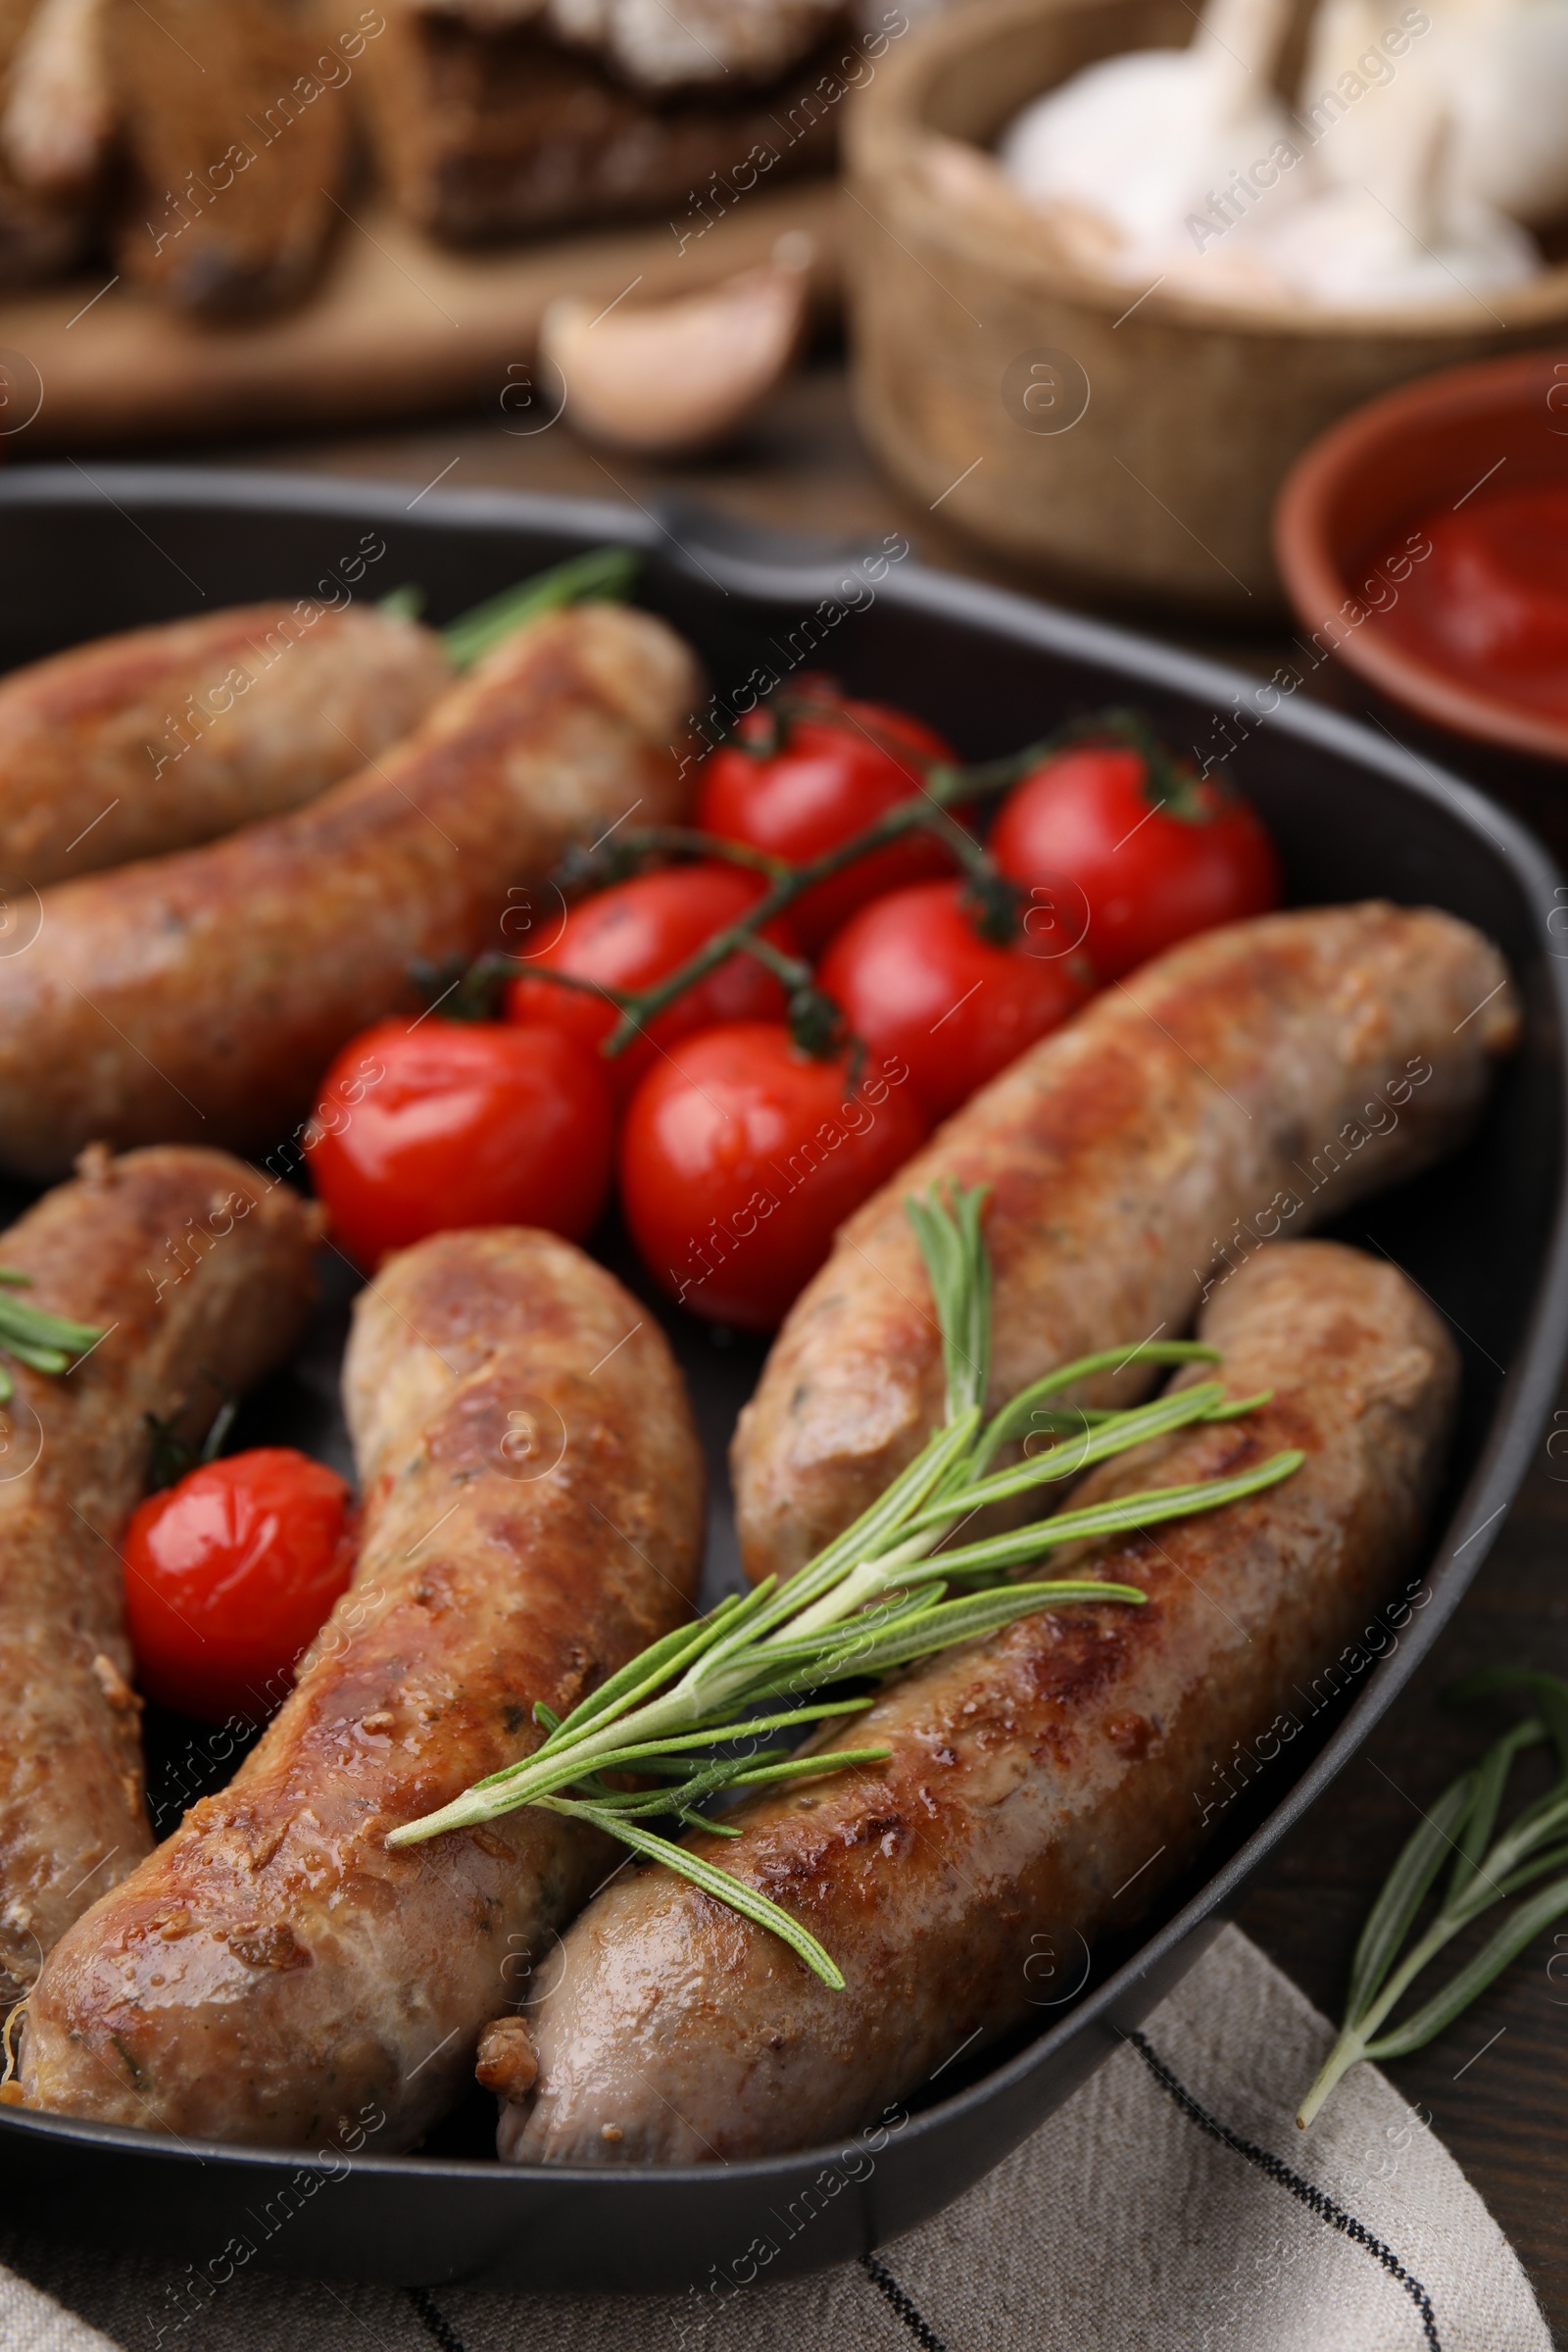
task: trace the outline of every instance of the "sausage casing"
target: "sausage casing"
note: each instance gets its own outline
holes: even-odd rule
[[[215,1139],[264,1154],[307,1112],[325,1062],[361,1026],[416,1000],[410,967],[471,956],[487,945],[516,953],[549,943],[553,899],[508,897],[550,870],[570,843],[602,834],[636,809],[643,823],[677,816],[684,802],[679,757],[697,682],[691,655],[664,624],[646,613],[594,603],[542,619],[503,642],[382,760],[298,810],[200,848],[46,892],[36,938],[0,959],[0,1163],[31,1176],[57,1173],[85,1140]]]
[[[295,605],[258,605],[118,634],[28,665],[0,681],[0,877],[36,888],[192,846],[304,804],[362,766],[420,720],[453,676],[440,638],[416,623],[358,607],[336,610],[304,599]]]
[[[853,1721],[853,1742],[891,1748],[889,1762],[757,1798],[724,1817],[743,1837],[693,1840],[709,1859],[779,1901],[827,1945],[848,1983],[828,1989],[779,1940],[662,1868],[617,1878],[570,1929],[548,1994],[530,2013],[539,2068],[535,2098],[503,2107],[500,2152],[518,2161],[734,2161],[824,2141],[909,2093],[958,2048],[1052,2008],[1087,1972],[1088,1942],[1104,1926],[1130,1924],[1191,1857],[1234,1791],[1314,1710],[1313,1683],[1398,1589],[1440,1466],[1457,1379],[1454,1349],[1439,1317],[1396,1268],[1336,1244],[1310,1241],[1264,1250],[1216,1291],[1200,1326],[1233,1396],[1273,1388],[1273,1401],[1242,1421],[1197,1426],[1090,1474],[1074,1500],[1241,1472],[1285,1446],[1305,1450],[1298,1472],[1247,1501],[1058,1558],[1042,1573],[1093,1574],[1142,1587],[1148,1602],[1048,1611],[926,1663]]]
[[[440,1234],[389,1262],[359,1302],[344,1380],[367,1509],[358,1574],[301,1670],[298,1687],[227,1789],[195,1805],[181,1829],[62,1941],[29,2001],[21,2076],[29,2104],[209,2137],[298,2145],[373,2100],[387,2119],[374,2152],[408,2144],[448,2106],[470,2072],[481,2028],[514,2001],[530,1965],[615,1857],[597,1834],[541,1810],[392,1852],[384,1836],[537,1745],[536,1700],[564,1714],[601,1678],[678,1623],[695,1591],[703,1518],[702,1466],[680,1377],[662,1337],[612,1277],[568,1245],[539,1232],[500,1229]]]
[[[49,1193],[0,1239],[0,1261],[32,1277],[22,1297],[44,1309],[105,1329],[107,1336],[66,1378],[48,1378],[9,1364],[18,1395],[0,1413],[0,1947],[5,1990],[23,1990],[62,1933],[95,1898],[127,1875],[151,1844],[144,1805],[138,1700],[130,1688],[118,1544],[147,1476],[150,1413],[199,1440],[226,1392],[238,1393],[287,1356],[309,1312],[318,1214],[296,1194],[217,1152],[177,1147],[142,1151],[118,1161],[93,1153],[79,1178]]]
[[[1183,1332],[1207,1289],[1267,1239],[1297,1236],[1367,1192],[1415,1173],[1458,1142],[1484,1102],[1494,1060],[1517,1036],[1517,1006],[1502,958],[1477,931],[1448,914],[1373,902],[1261,918],[1200,936],[1113,986],[974,1098],[844,1229],[833,1255],[791,1309],[738,1428],[732,1454],[742,1552],[750,1575],[790,1574],[851,1522],[915,1453],[943,1411],[942,1352],[928,1284],[903,1202],[934,1181],[990,1187],[987,1234],[996,1272],[992,1405],[1061,1364],[1112,1343]],[[1083,1390],[1085,1403],[1131,1403],[1141,1371]]]

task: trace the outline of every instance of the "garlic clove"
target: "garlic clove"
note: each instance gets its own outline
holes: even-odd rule
[[[709,447],[735,429],[783,376],[796,357],[807,318],[814,243],[799,230],[780,238],[769,261],[696,294],[663,303],[603,309],[575,297],[557,298],[544,313],[539,335],[540,356],[564,381],[566,418],[584,438],[633,453],[669,456]]]
[[[1438,11],[1436,64],[1448,90],[1455,118],[1453,169],[1457,184],[1525,224],[1549,223],[1568,207],[1568,9],[1563,0],[1517,0],[1502,10],[1456,4]]]
[[[1394,221],[1369,189],[1338,188],[1325,193],[1292,215],[1270,241],[1268,254],[1287,290],[1326,307],[1375,310],[1396,305],[1450,305],[1470,296],[1525,283],[1540,269],[1536,249],[1524,230],[1491,208],[1473,202],[1438,245],[1426,246]]]
[[[1104,268],[1118,278],[1155,272],[1208,242],[1192,236],[1190,217],[1205,218],[1216,205],[1222,222],[1245,219],[1259,202],[1271,213],[1298,199],[1298,182],[1275,162],[1260,184],[1237,184],[1251,166],[1295,151],[1284,113],[1269,88],[1269,75],[1288,19],[1286,0],[1211,0],[1189,47],[1119,54],[1091,65],[1021,112],[998,147],[1001,166],[1020,195],[1054,220],[1058,232],[1089,267],[1094,240],[1084,234],[1084,218],[1097,216],[1124,250]]]
[[[1454,167],[1455,127],[1453,103],[1434,77],[1411,74],[1382,94],[1378,148],[1363,182],[1332,187],[1275,225],[1267,250],[1288,288],[1325,305],[1354,308],[1392,304],[1446,303],[1471,293],[1522,283],[1540,267],[1534,243],[1521,227],[1457,182]]]
[[[1450,118],[1451,133],[1445,169],[1450,188],[1527,223],[1549,221],[1568,207],[1568,142],[1562,124],[1568,110],[1568,0],[1433,0],[1399,52],[1387,53],[1388,27],[1376,0],[1321,0],[1311,24],[1298,114],[1315,128],[1314,171],[1323,181],[1354,187],[1377,178],[1390,141],[1398,139],[1397,119],[1417,88]]]

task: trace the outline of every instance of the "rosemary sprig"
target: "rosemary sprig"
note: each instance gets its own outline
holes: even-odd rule
[[[545,613],[587,599],[618,600],[627,594],[641,560],[635,550],[610,546],[576,556],[470,610],[441,631],[448,654],[458,670],[469,668],[513,631]]]
[[[1248,1410],[1264,1398],[1228,1403],[1221,1381],[1200,1382],[1133,1410],[1063,1414],[1046,1402],[1093,1371],[1143,1361],[1216,1360],[1213,1350],[1191,1343],[1145,1344],[1082,1359],[1032,1385],[987,1423],[983,1408],[990,1353],[990,1265],[979,1223],[984,1192],[957,1190],[947,1204],[933,1193],[906,1205],[927,1265],[943,1334],[948,1375],[947,1421],[860,1518],[782,1588],[773,1577],[651,1644],[560,1720],[536,1705],[547,1738],[530,1755],[483,1779],[444,1807],[390,1833],[387,1843],[399,1847],[535,1804],[592,1822],[779,1936],[833,1988],[844,1983],[832,1956],[788,1913],[730,1875],[634,1822],[661,1814],[724,1836],[725,1825],[695,1810],[725,1789],[885,1759],[886,1748],[713,1755],[740,1740],[863,1710],[871,1699],[850,1694],[801,1703],[802,1694],[883,1675],[956,1643],[983,1638],[1034,1611],[1078,1602],[1144,1603],[1139,1588],[1088,1578],[1014,1584],[1006,1572],[1071,1542],[1128,1532],[1244,1498],[1292,1474],[1303,1455],[1284,1450],[1245,1475],[1130,1494],[943,1549],[974,1513],[1062,1479],[1160,1434]],[[1033,1427],[1054,1442],[1002,1472],[989,1468],[999,1450]],[[619,1791],[604,1776],[652,1774],[675,1785]]]
[[[65,1373],[104,1336],[101,1329],[59,1317],[7,1295],[6,1290],[0,1288],[0,1352],[42,1374],[58,1376]],[[31,1286],[31,1276],[21,1270],[0,1266],[0,1285],[16,1288]],[[0,1405],[14,1396],[14,1382],[4,1364],[0,1362]]]
[[[1510,1912],[1481,1950],[1400,2025],[1382,2031],[1393,2010],[1444,1947],[1486,1911],[1553,1872],[1568,1873],[1568,1684],[1554,1676],[1519,1669],[1484,1669],[1461,1680],[1447,1695],[1465,1701],[1522,1688],[1539,1711],[1515,1724],[1438,1798],[1405,1844],[1366,1921],[1355,1952],[1342,2032],[1297,2115],[1299,2127],[1308,2127],[1342,2077],[1363,2058],[1376,2061],[1407,2055],[1430,2041],[1474,2000],[1541,1930],[1568,1911],[1568,1875],[1560,1875]],[[1497,1817],[1513,1764],[1521,1752],[1549,1740],[1555,1749],[1559,1773],[1550,1788],[1494,1837]],[[1399,1954],[1444,1863],[1451,1855],[1452,1865],[1437,1912],[1401,1960]]]
[[[378,600],[375,607],[376,612],[384,617],[396,620],[416,620],[420,616],[425,605],[424,591],[416,583],[405,583]]]

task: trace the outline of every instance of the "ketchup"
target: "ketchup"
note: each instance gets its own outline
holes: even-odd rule
[[[1378,615],[1378,625],[1415,657],[1496,699],[1568,717],[1568,483],[1540,482],[1480,490],[1456,511],[1445,505],[1420,515],[1417,526],[1431,542],[1432,555],[1415,565],[1395,606]]]

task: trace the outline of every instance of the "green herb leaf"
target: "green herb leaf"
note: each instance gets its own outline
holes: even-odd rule
[[[1108,1348],[1075,1360],[1025,1388],[997,1414],[976,1451],[978,1463],[983,1467],[1002,1446],[1019,1441],[1034,1427],[1036,1410],[1053,1396],[1103,1371],[1119,1372],[1135,1362],[1177,1365],[1192,1361],[1219,1362],[1219,1351],[1200,1342],[1145,1342],[1129,1348]]]
[[[1529,1670],[1489,1669],[1466,1677],[1446,1696],[1471,1701],[1521,1689],[1529,1692],[1541,1713],[1516,1723],[1492,1744],[1477,1766],[1450,1785],[1407,1840],[1368,1918],[1357,1946],[1342,2031],[1297,2115],[1302,2129],[1311,2122],[1339,2080],[1359,2060],[1402,2056],[1424,2045],[1455,2019],[1545,1925],[1568,1910],[1568,1877],[1558,1877],[1511,1913],[1480,1952],[1411,2015],[1385,2030],[1385,2022],[1447,1943],[1484,1912],[1568,1862],[1568,1683]],[[1519,1755],[1550,1735],[1563,1770],[1550,1789],[1521,1810],[1499,1835],[1494,1832],[1510,1773]],[[1407,1951],[1403,1947],[1448,1853],[1455,1856],[1441,1906]]]
[[[416,620],[423,611],[425,600],[424,591],[416,584],[406,583],[377,601],[375,611],[384,617],[395,620]]]
[[[454,666],[466,670],[517,629],[547,613],[587,599],[615,600],[626,596],[642,560],[639,554],[627,548],[606,547],[574,557],[470,610],[441,632]]]
[[[1358,2022],[1384,1981],[1436,1876],[1453,1850],[1475,1800],[1475,1776],[1467,1773],[1447,1788],[1411,1834],[1367,1919],[1354,1955],[1346,2011],[1347,2023]]]
[[[1465,1776],[1471,1794],[1458,1829],[1453,1833],[1457,1847],[1448,1884],[1447,1901],[1453,1904],[1477,1879],[1491,1844],[1505,1785],[1516,1753],[1544,1738],[1544,1728],[1532,1718],[1497,1742],[1490,1749],[1473,1776]]]
[[[942,1318],[950,1417],[860,1517],[781,1589],[770,1578],[746,1596],[729,1595],[696,1625],[680,1627],[629,1661],[562,1719],[536,1706],[548,1736],[532,1752],[475,1784],[443,1807],[388,1833],[394,1848],[485,1822],[531,1803],[594,1822],[647,1857],[662,1861],[785,1940],[832,1986],[844,1981],[823,1948],[773,1903],[635,1822],[660,1815],[726,1837],[733,1825],[704,1818],[695,1808],[727,1790],[880,1762],[888,1751],[874,1747],[791,1754],[781,1747],[716,1758],[702,1751],[864,1710],[871,1698],[840,1694],[779,1707],[800,1692],[881,1677],[955,1643],[983,1639],[1033,1611],[1065,1605],[1143,1606],[1138,1587],[1091,1578],[1017,1584],[1005,1572],[1067,1542],[1127,1531],[1239,1500],[1291,1474],[1303,1456],[1284,1451],[1241,1477],[1152,1489],[944,1552],[940,1544],[976,1510],[1201,1419],[1234,1412],[1219,1382],[1200,1383],[1148,1406],[1098,1414],[1083,1439],[987,1479],[984,1468],[1009,1429],[1009,1407],[986,1428],[982,1419],[990,1353],[990,1268],[981,1231],[981,1190],[906,1202]],[[1025,1392],[1031,1411],[1088,1370],[1133,1360],[1137,1348],[1082,1360]],[[1157,1361],[1214,1360],[1214,1351],[1181,1343],[1143,1350]],[[657,1785],[613,1789],[604,1776],[626,1774]],[[945,1597],[951,1581],[980,1588]]]
[[[20,1269],[0,1266],[0,1351],[40,1374],[57,1377],[70,1371],[74,1361],[91,1350],[105,1335],[101,1329],[55,1315],[8,1295],[9,1290],[30,1287],[32,1276]],[[8,1370],[0,1364],[0,1404],[12,1400],[16,1387]]]
[[[905,1205],[924,1257],[942,1331],[947,1380],[947,1416],[951,1423],[983,1403],[990,1357],[991,1270],[981,1229],[981,1214],[989,1188],[954,1187],[946,1207],[932,1186],[924,1202],[911,1198]]]
[[[729,1786],[739,1787],[820,1774],[887,1760],[891,1753],[887,1747],[867,1747],[858,1749],[819,1751],[782,1761],[765,1768],[737,1774]]]
[[[1568,1910],[1568,1877],[1554,1882],[1511,1914],[1478,1954],[1450,1980],[1448,1984],[1396,2031],[1366,2045],[1366,2056],[1375,2060],[1405,2055],[1424,2045],[1460,2015],[1541,1930]]]
[[[0,1292],[0,1345],[15,1337],[38,1347],[51,1347],[74,1355],[81,1353],[96,1344],[103,1336],[101,1328],[58,1317]]]
[[[1065,1543],[1137,1531],[1169,1519],[1208,1511],[1258,1493],[1296,1472],[1305,1457],[1298,1449],[1279,1452],[1253,1470],[1229,1479],[1192,1483],[1146,1491],[1070,1512],[940,1554],[940,1572],[949,1576],[993,1572],[1025,1563]]]
[[[600,1807],[556,1797],[545,1801],[553,1810],[591,1821],[648,1857],[658,1861],[760,1926],[765,1928],[790,1946],[832,1990],[844,1989],[845,1979],[824,1947],[788,1913],[745,1884],[696,1855],[691,1849],[604,1814]]]
[[[1225,1403],[1222,1383],[1198,1384],[1145,1406],[1111,1416],[1094,1428],[1069,1436],[1022,1463],[965,1486],[950,1497],[946,1493],[906,1523],[911,1533],[959,1507],[966,1514],[1011,1498],[1035,1486],[1067,1479],[1137,1445],[1195,1422],[1214,1417]]]

